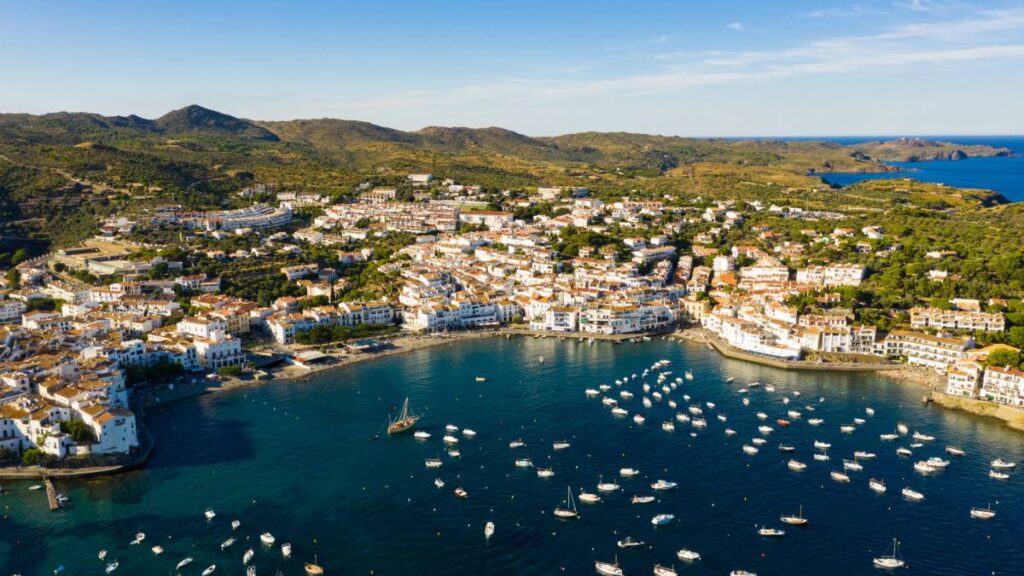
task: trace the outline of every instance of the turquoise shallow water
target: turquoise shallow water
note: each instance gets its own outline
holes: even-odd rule
[[[308,382],[270,385],[179,402],[151,414],[149,424],[159,446],[147,468],[118,477],[62,486],[73,502],[67,511],[49,513],[42,494],[15,482],[0,499],[0,574],[49,574],[62,564],[66,574],[103,574],[96,552],[104,548],[121,563],[115,574],[174,574],[174,565],[187,554],[197,559],[181,573],[194,575],[215,562],[218,574],[244,574],[240,556],[251,545],[259,574],[302,574],[302,562],[317,556],[329,574],[593,574],[593,560],[618,558],[627,574],[650,574],[654,563],[675,564],[682,574],[725,574],[740,566],[762,574],[872,574],[871,561],[896,536],[913,571],[922,574],[1024,574],[1024,502],[1020,472],[1006,483],[987,478],[988,462],[996,456],[1024,462],[1022,437],[984,419],[921,405],[921,390],[872,376],[790,373],[721,358],[703,347],[662,341],[617,346],[553,340],[495,339],[415,352],[347,368]],[[672,394],[684,411],[683,393],[718,404],[708,415],[708,429],[692,439],[685,424],[668,434],[659,425],[674,413],[664,401],[642,410],[639,380],[625,386],[638,394],[623,406],[648,415],[644,426],[616,417],[582,391],[643,370],[659,358],[672,359],[675,376],[692,369],[696,377]],[[922,478],[894,450],[910,441],[882,442],[878,434],[892,431],[899,420],[939,438],[913,459],[941,454],[946,441],[959,441],[969,454],[940,474]],[[624,465],[642,471],[597,506],[580,505],[581,520],[561,523],[550,515],[569,487],[594,490],[600,474],[611,480]],[[764,410],[773,419],[825,397],[812,415],[826,420],[819,429],[800,422],[776,431],[756,457],[742,455],[740,445],[757,435],[755,411]],[[424,443],[409,436],[369,442],[406,395],[433,437]],[[860,448],[879,454],[848,486],[832,482],[827,473]],[[810,525],[789,528],[785,538],[768,542],[754,534],[756,525],[781,526],[777,517],[802,505]],[[461,459],[445,456],[440,440],[447,422],[477,430],[476,439],[461,439]],[[630,505],[630,495],[650,493],[649,484],[661,477],[681,484],[646,506]],[[265,530],[294,546],[293,560],[260,547],[256,537]],[[512,464],[519,453],[554,468],[555,476],[545,480]],[[776,446],[781,440],[794,445],[809,470],[791,473]],[[750,407],[741,406],[740,384],[755,380],[776,385],[777,392],[752,391]],[[991,502],[999,515],[990,523],[969,519],[969,508]],[[811,460],[814,439],[833,443],[831,465]],[[674,558],[681,546],[699,551],[704,560],[688,567]],[[648,542],[643,549],[619,551],[614,543],[627,534]],[[231,534],[231,519],[241,520],[237,543],[225,553],[218,545]],[[662,512],[676,514],[676,523],[655,530],[649,518]],[[925,493],[926,501],[912,504],[899,497],[903,485]],[[887,480],[889,493],[877,496],[866,487],[869,476]],[[868,419],[854,434],[840,434],[839,425],[858,417]],[[446,461],[440,470],[426,470],[423,460],[440,455]],[[495,537],[486,542],[482,527],[488,519],[497,525]],[[551,441],[566,438],[573,446],[553,453]],[[461,501],[451,494],[455,485],[467,488],[470,498]],[[507,442],[521,436],[528,446],[513,453]],[[147,533],[143,546],[129,546],[133,533]],[[794,390],[803,394],[784,407],[780,397]],[[218,511],[212,523],[202,518],[207,506]],[[148,548],[158,542],[167,550],[158,558]],[[448,483],[442,491],[432,485],[438,475]],[[740,433],[731,439],[722,432],[727,425]],[[863,415],[868,404],[878,410],[874,418]]]

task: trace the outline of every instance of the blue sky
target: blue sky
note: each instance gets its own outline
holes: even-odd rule
[[[28,2],[0,0],[0,111],[40,113],[65,110],[154,117],[192,102],[243,117],[267,120],[326,117],[358,119],[408,130],[430,125],[501,126],[532,135],[614,130],[698,136],[910,134],[1024,134],[1024,2],[939,0],[701,1],[505,1],[247,2],[75,1]]]

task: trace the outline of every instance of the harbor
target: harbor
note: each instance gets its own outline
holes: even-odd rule
[[[302,574],[305,562],[318,561],[327,574],[415,572],[427,564],[438,574],[594,574],[595,561],[618,562],[625,574],[649,573],[655,563],[697,574],[726,574],[739,568],[762,574],[843,572],[868,575],[898,537],[901,555],[917,572],[932,574],[1009,573],[1024,560],[1014,543],[1024,514],[1017,471],[1004,482],[987,477],[992,460],[1024,461],[1018,436],[994,422],[921,404],[921,391],[871,374],[785,371],[726,358],[703,346],[684,346],[660,338],[629,345],[551,338],[490,338],[401,354],[294,381],[196,397],[150,409],[146,421],[159,446],[145,468],[112,477],[62,483],[70,505],[51,513],[29,482],[5,483],[0,551],[8,573],[98,573],[116,559],[117,574],[170,573],[186,556],[195,559],[181,574],[236,569],[249,547],[257,573]],[[415,426],[388,437],[383,429],[399,417],[406,397]],[[951,461],[945,470],[922,475],[913,463],[933,457]],[[558,520],[553,513],[566,499],[569,488],[578,520]],[[847,470],[847,484],[829,478],[846,460],[859,462],[862,472]],[[914,431],[932,437],[908,459],[895,451],[916,442]],[[997,516],[987,521],[971,517],[971,508],[985,509],[990,503]],[[613,398],[629,415],[617,418],[600,398]],[[828,444],[829,463],[815,460],[817,442]],[[912,425],[897,441],[880,440],[880,435],[897,434],[900,422]],[[701,557],[685,566],[677,555],[685,548]],[[759,536],[761,527],[784,529],[784,537]],[[906,487],[925,497],[917,503],[899,494]],[[262,546],[259,535],[269,532],[278,540],[273,547]],[[945,446],[963,446],[963,458],[944,454]],[[883,480],[889,490],[878,495],[868,479]],[[610,386],[600,397],[588,398],[586,389]],[[807,525],[787,525],[782,516],[807,519]],[[600,496],[600,503],[581,502],[581,492]],[[291,543],[292,558],[284,559],[278,547]],[[644,546],[619,548],[628,536]],[[744,454],[743,444],[760,448],[756,455]],[[791,459],[807,465],[801,472],[789,467]],[[427,459],[441,460],[440,468],[426,468]],[[140,532],[146,535],[142,545],[130,545]],[[459,564],[444,560],[458,553]],[[699,405],[702,417],[687,409]]]

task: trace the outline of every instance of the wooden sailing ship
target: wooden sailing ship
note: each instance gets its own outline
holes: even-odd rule
[[[412,428],[421,416],[409,413],[409,401],[407,397],[403,404],[402,409],[398,417],[393,420],[389,420],[387,431],[389,435],[403,432]]]

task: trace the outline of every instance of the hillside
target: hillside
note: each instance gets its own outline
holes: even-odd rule
[[[585,132],[549,137],[532,137],[501,128],[429,127],[414,131],[402,131],[365,122],[336,119],[314,119],[267,122],[247,120],[194,105],[169,112],[158,119],[65,112],[41,115],[0,114],[0,196],[5,238],[64,244],[89,233],[97,220],[109,213],[170,202],[197,209],[239,203],[231,193],[257,182],[271,182],[288,189],[313,189],[337,196],[350,194],[359,181],[401,183],[407,173],[425,171],[492,189],[521,189],[544,185],[585,186],[602,195],[688,193],[707,197],[788,201],[798,198],[822,207],[840,208],[844,204],[869,207],[874,202],[907,202],[935,209],[991,205],[1002,199],[987,191],[936,190],[911,181],[898,192],[864,185],[837,196],[814,174],[894,170],[881,161],[1005,154],[1002,149],[915,140],[864,143],[853,146],[811,141],[701,139],[646,134]]]

